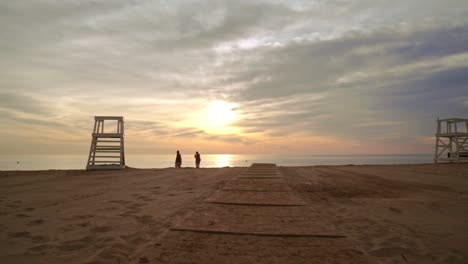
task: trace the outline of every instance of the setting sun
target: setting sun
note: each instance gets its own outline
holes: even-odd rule
[[[236,113],[233,110],[235,105],[230,103],[227,103],[223,101],[215,101],[210,104],[207,108],[207,121],[209,121],[209,125],[212,126],[216,127],[228,125],[230,122],[234,121],[236,117]]]
[[[219,100],[214,101],[205,101],[205,104],[201,104],[198,110],[192,111],[191,113],[187,114],[183,121],[180,123],[182,127],[193,127],[212,135],[223,135],[236,134],[240,133],[240,129],[234,122],[240,120],[240,113],[237,109],[237,104]]]

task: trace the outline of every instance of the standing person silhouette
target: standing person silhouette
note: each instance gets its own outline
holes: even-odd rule
[[[201,157],[199,153],[198,152],[197,150],[194,156],[195,158],[196,168],[199,168],[200,167]]]
[[[175,167],[177,168],[181,168],[182,160],[181,155],[178,149],[177,151],[175,163]]]

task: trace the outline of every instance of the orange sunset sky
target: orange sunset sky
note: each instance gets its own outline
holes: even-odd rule
[[[196,150],[207,153],[344,154],[398,154],[433,153],[436,117],[468,117],[468,2],[459,0],[333,1],[42,1],[1,1],[0,6],[0,154],[87,154],[95,115],[124,115],[126,124],[126,152],[138,154],[172,154],[177,149],[190,153]]]

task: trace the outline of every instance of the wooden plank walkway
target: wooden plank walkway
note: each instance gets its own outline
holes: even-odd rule
[[[300,206],[254,206],[205,204],[199,208],[182,222],[172,228],[175,230],[200,231],[223,233],[248,234],[279,236],[302,236],[345,237],[335,229],[335,227],[320,217],[320,213],[312,210],[305,210]]]
[[[274,179],[240,178],[235,178],[224,185],[221,189],[224,190],[231,190],[244,191],[248,190],[255,191],[291,191],[290,187],[285,183],[284,179]]]
[[[206,202],[215,203],[226,204],[249,205],[280,206],[297,206],[306,205],[306,203],[291,192],[277,191],[261,191],[229,190],[219,190],[206,200]]]
[[[154,263],[201,263],[205,264],[232,263],[270,263],[363,264],[371,264],[367,256],[353,245],[351,241],[342,234],[317,210],[312,205],[308,205],[294,194],[280,174],[274,164],[253,164],[248,170],[227,183],[199,206],[193,209],[193,212],[180,222],[174,225],[155,247],[155,254]]]

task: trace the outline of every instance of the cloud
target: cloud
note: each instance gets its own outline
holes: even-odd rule
[[[256,142],[256,140],[247,138],[242,136],[234,135],[206,135],[204,138],[205,140],[222,142],[233,143],[241,143],[245,145],[250,145]]]
[[[4,92],[0,91],[0,109],[17,112],[27,113],[32,114],[46,114],[51,112],[50,106],[46,103],[39,99],[36,99],[30,96],[12,92]]]
[[[463,44],[468,32],[468,25],[451,28],[426,29],[408,33],[404,31],[376,31],[357,33],[345,37],[321,42],[311,41],[293,42],[282,47],[268,48],[259,51],[265,59],[246,62],[245,71],[237,75],[235,79],[229,80],[245,84],[246,89],[235,96],[247,107],[251,104],[262,110],[250,117],[239,122],[251,130],[263,131],[273,129],[275,134],[283,136],[287,132],[279,133],[283,129],[292,134],[298,131],[306,131],[306,133],[364,139],[369,138],[382,139],[381,134],[407,129],[404,133],[420,133],[429,129],[438,113],[446,112],[446,108],[453,99],[462,96],[466,96],[466,68],[468,61],[465,55],[468,50]],[[268,109],[261,101],[269,100],[281,103],[287,102],[287,98],[296,98],[300,101],[290,104]],[[317,93],[326,93],[326,96],[312,102],[301,103],[300,100]],[[457,115],[467,110],[459,103],[451,106],[450,113]],[[436,44],[431,44],[434,40],[443,40]],[[347,75],[346,82],[342,77]]]
[[[174,134],[173,132],[173,137],[187,138],[194,137],[205,134],[206,133],[202,130],[190,128],[185,128],[183,129],[178,129]]]
[[[10,111],[0,110],[0,118],[4,123],[7,122],[20,123],[24,125],[29,125],[45,127],[51,128],[51,129],[59,127],[63,128],[65,125],[62,123],[55,120],[48,120],[30,117],[27,117],[23,115],[18,115],[11,112]]]
[[[428,151],[420,139],[432,134],[433,120],[438,116],[464,116],[467,110],[466,73],[468,66],[468,7],[464,1],[413,0],[409,1],[279,1],[104,1],[100,2],[43,0],[34,2],[8,1],[0,2],[0,118],[6,122],[10,131],[20,128],[33,131],[49,126],[62,135],[77,139],[91,130],[94,115],[125,115],[129,139],[144,150],[148,144],[158,144],[169,150],[174,140],[189,139],[215,150],[215,143],[236,151],[271,150],[280,151],[289,137],[290,144],[307,144],[324,149],[327,145],[354,146],[358,144],[367,145],[369,150],[376,146]],[[224,135],[207,132],[199,120],[208,103],[221,99],[238,105],[234,110],[239,118],[231,124],[240,133]],[[305,152],[308,146],[293,148]],[[23,133],[20,138],[35,137]],[[353,152],[351,146],[342,152]]]

